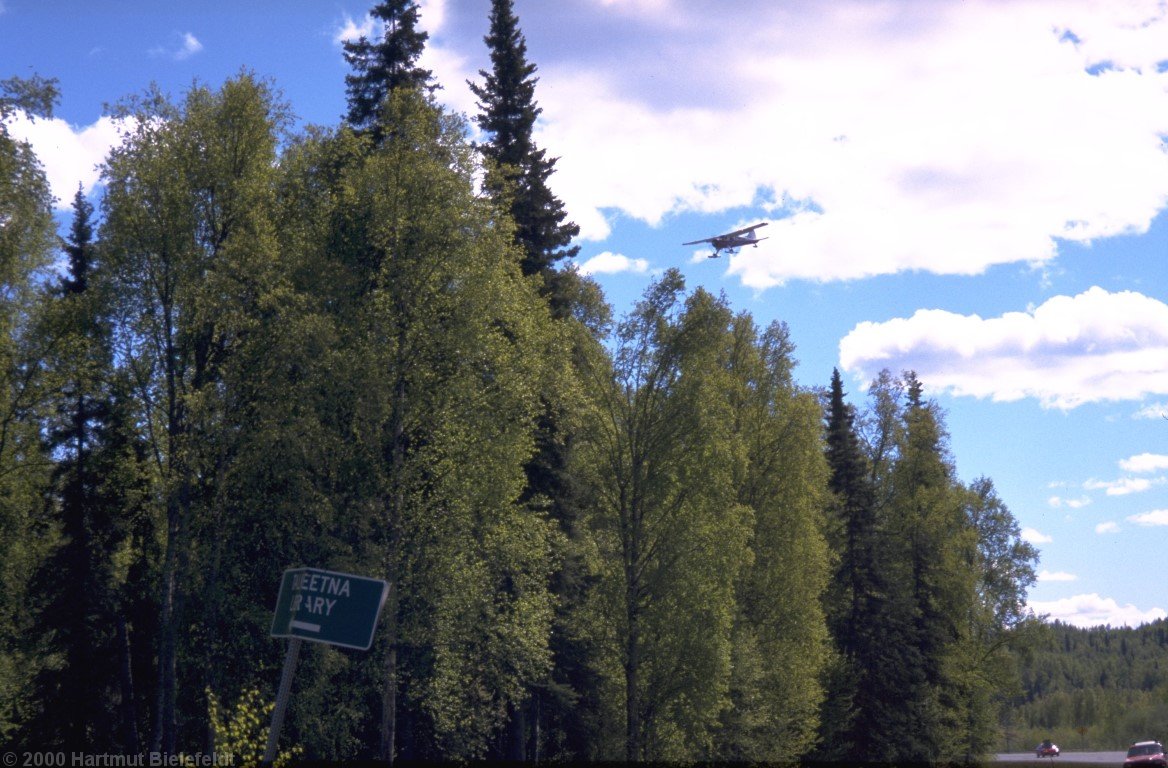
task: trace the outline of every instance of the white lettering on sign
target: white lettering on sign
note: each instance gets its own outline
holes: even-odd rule
[[[293,583],[293,589],[299,592],[311,592],[344,597],[350,597],[350,580],[332,575],[313,573],[299,573],[294,576]]]

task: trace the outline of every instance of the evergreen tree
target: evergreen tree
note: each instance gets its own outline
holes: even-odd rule
[[[964,493],[956,481],[941,413],[935,404],[924,399],[922,383],[909,371],[904,378],[906,396],[900,445],[889,479],[892,485],[888,511],[888,529],[894,549],[892,590],[896,603],[890,614],[899,618],[898,626],[917,655],[907,687],[901,690],[901,709],[912,719],[897,747],[896,759],[930,761],[958,759],[964,752],[962,735],[969,726],[955,693],[954,662],[967,631],[970,606],[973,599],[976,535],[967,522],[963,505]]]
[[[843,385],[838,370],[833,369],[826,423],[826,456],[830,470],[828,486],[832,496],[829,506],[830,544],[838,557],[825,598],[830,630],[840,657],[829,672],[829,691],[824,703],[821,726],[823,738],[818,756],[833,760],[860,759],[872,754],[867,739],[872,727],[873,706],[866,696],[875,689],[866,678],[880,671],[874,668],[878,649],[874,646],[881,605],[886,593],[878,560],[879,536],[870,468],[856,432],[854,409],[844,399]]]
[[[488,165],[486,189],[515,223],[514,235],[521,252],[520,265],[524,275],[537,275],[555,316],[565,319],[570,311],[570,278],[555,271],[555,261],[576,254],[577,248],[568,248],[579,227],[566,221],[566,211],[547,185],[556,163],[534,145],[533,130],[540,111],[534,99],[536,66],[526,60],[526,45],[510,0],[493,0],[489,34],[484,38],[491,54],[492,72],[480,71],[485,85],[469,84],[482,110],[475,121],[490,138],[481,148]],[[537,436],[538,452],[527,468],[528,485],[525,495],[530,500],[546,503],[565,534],[571,537],[576,529],[571,487],[567,474],[567,444],[572,438],[566,428],[564,392],[573,389],[569,386],[547,394]],[[516,726],[507,758],[524,759],[524,745],[531,740],[524,725],[529,713],[522,711],[515,713]],[[555,582],[564,599],[571,599],[567,593],[579,579],[568,572],[581,568],[572,555],[564,552],[561,571]],[[577,654],[564,632],[557,632],[559,657],[564,660]],[[543,696],[543,689],[534,691],[531,707],[545,708],[533,698]]]
[[[870,471],[855,429],[854,409],[844,401],[842,382],[838,370],[833,370],[826,433],[826,456],[831,471],[828,485],[833,495],[833,529],[835,533],[834,550],[840,554],[829,604],[835,606],[831,616],[831,626],[840,650],[847,659],[855,658],[860,649],[865,625],[873,616],[870,604],[883,592],[877,560],[878,535],[874,496],[872,492]]]
[[[565,290],[557,288],[554,266],[557,261],[575,255],[579,247],[570,247],[571,241],[579,232],[579,226],[565,220],[567,215],[562,203],[547,186],[557,160],[547,158],[545,150],[536,147],[533,138],[534,125],[541,111],[534,98],[536,65],[527,61],[525,41],[514,13],[512,0],[493,0],[490,18],[490,31],[485,40],[490,51],[492,71],[479,70],[485,84],[469,83],[481,111],[475,121],[490,138],[482,149],[490,162],[487,185],[492,194],[502,201],[516,223],[516,239],[523,251],[522,268],[525,275],[540,274],[556,314],[567,313]]]
[[[116,695],[119,656],[115,625],[116,607],[113,556],[123,537],[118,527],[118,511],[101,504],[102,480],[94,454],[101,450],[99,428],[107,410],[103,389],[112,364],[108,327],[101,319],[89,285],[94,258],[92,207],[79,189],[73,201],[74,215],[69,236],[64,245],[70,267],[57,286],[44,333],[56,337],[56,353],[48,364],[59,384],[56,411],[48,429],[50,449],[57,459],[48,504],[50,514],[58,521],[62,541],[34,578],[41,605],[38,627],[61,662],[43,671],[37,681],[37,695],[44,709],[26,728],[27,743],[72,750],[114,748],[116,714],[109,705]]]
[[[353,71],[345,79],[349,107],[345,119],[355,130],[368,131],[378,141],[383,134],[384,115],[382,111],[385,101],[396,88],[408,88],[426,91],[433,90],[431,72],[416,65],[429,34],[417,28],[419,10],[414,0],[382,0],[368,14],[381,26],[379,41],[371,41],[364,36],[355,41],[343,42],[344,56]]]

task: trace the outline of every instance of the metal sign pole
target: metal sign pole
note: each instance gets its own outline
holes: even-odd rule
[[[290,690],[302,640],[297,637],[291,637],[289,641],[274,709],[265,752],[262,762],[265,765],[272,765],[277,755],[277,744],[279,735],[290,695]]]
[[[288,703],[294,672],[302,640],[368,651],[371,645],[380,612],[386,600],[388,589],[387,581],[349,574],[310,568],[287,569],[283,574],[270,634],[274,637],[288,637],[289,641],[262,765],[272,765],[277,755],[277,742]]]

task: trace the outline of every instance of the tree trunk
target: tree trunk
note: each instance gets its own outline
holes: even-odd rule
[[[635,587],[630,583],[626,599],[626,606],[628,626],[625,654],[626,702],[626,760],[630,762],[640,761],[643,757],[643,746],[641,742],[641,705],[639,674],[640,644],[639,612]]]
[[[387,601],[385,607],[386,621],[386,632],[389,639],[385,654],[385,680],[382,698],[382,713],[380,727],[380,738],[379,759],[392,765],[395,756],[396,742],[396,704],[398,683],[397,676],[397,647],[396,643],[397,625],[397,605],[398,601],[396,571],[389,572]]]
[[[140,751],[137,724],[137,713],[132,672],[132,653],[127,624],[120,610],[116,616],[116,627],[120,666],[121,711],[124,754],[135,755]]]
[[[162,591],[159,622],[158,679],[150,751],[156,753],[163,752],[172,753],[175,741],[174,734],[176,694],[176,655],[175,608],[176,576],[176,514],[172,511],[169,516],[167,549],[164,558]]]
[[[382,700],[382,717],[380,727],[380,759],[392,763],[395,757],[396,739],[396,704],[398,689],[397,662],[398,580],[401,563],[400,552],[402,533],[402,518],[405,503],[404,470],[406,456],[405,427],[406,382],[404,376],[399,375],[394,387],[394,399],[389,418],[388,472],[390,495],[385,513],[388,537],[386,559],[386,574],[388,589],[385,611],[388,642],[386,650],[385,677]],[[404,331],[399,330],[399,350],[404,349]],[[398,370],[405,370],[399,361]]]

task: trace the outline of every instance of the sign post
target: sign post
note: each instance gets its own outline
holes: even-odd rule
[[[288,637],[289,641],[263,762],[270,765],[276,757],[278,737],[287,706],[294,672],[302,640],[306,640],[366,651],[371,645],[378,618],[388,592],[388,582],[355,575],[309,568],[285,570],[282,580],[270,634],[274,637]]]

